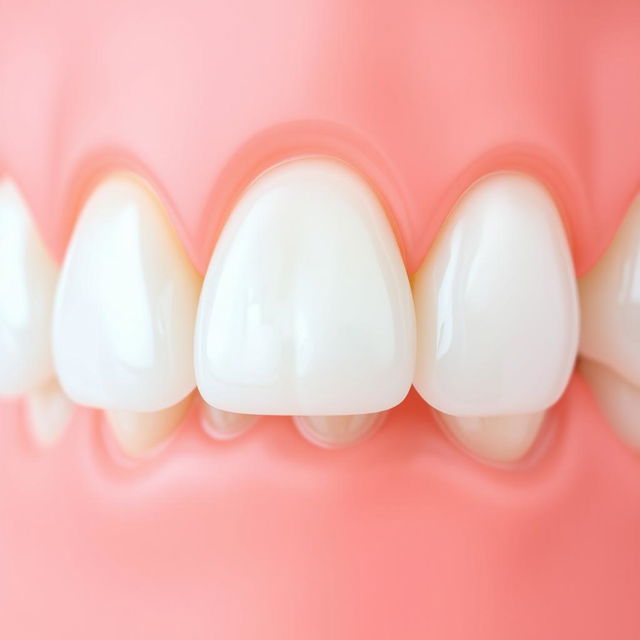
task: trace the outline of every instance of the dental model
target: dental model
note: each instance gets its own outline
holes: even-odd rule
[[[227,640],[614,638],[640,638],[640,176],[640,6],[635,1],[380,3],[337,0],[246,2],[9,2],[0,9],[0,540],[0,639],[223,638]]]

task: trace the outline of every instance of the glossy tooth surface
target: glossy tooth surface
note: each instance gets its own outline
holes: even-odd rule
[[[250,185],[237,203],[216,246],[203,287],[196,332],[196,374],[199,390],[208,403],[226,411],[256,414],[321,415],[368,413],[386,409],[401,402],[410,388],[415,360],[415,323],[409,283],[396,241],[381,205],[367,184],[347,166],[327,159],[309,158],[284,163],[266,172]]]
[[[190,395],[176,405],[156,412],[134,412],[113,410],[105,412],[114,436],[120,447],[126,454],[132,457],[142,457],[151,453],[170,438],[186,416],[192,401],[192,396]]]
[[[625,443],[637,451],[640,451],[640,387],[634,385],[605,366],[582,358],[579,364],[579,370],[589,384],[602,412],[611,426]]]
[[[585,357],[602,363],[635,385],[640,387],[640,195],[632,204],[624,221],[606,252],[593,269],[580,279],[579,286],[582,317],[580,352]]]
[[[228,440],[239,436],[251,428],[258,421],[258,416],[229,412],[220,410],[205,403],[203,409],[203,426],[206,432],[214,438],[221,440]]]
[[[574,364],[578,337],[578,310],[575,280],[567,241],[554,202],[544,188],[531,178],[514,172],[488,175],[472,186],[457,203],[451,218],[414,278],[414,288],[418,333],[418,355],[415,386],[424,399],[438,410],[449,415],[478,417],[529,414],[544,410],[558,400],[567,383]]]
[[[33,392],[27,395],[28,424],[35,441],[42,446],[51,446],[60,439],[71,418],[73,411],[73,404],[62,390],[54,378]]]
[[[57,277],[57,267],[47,252],[39,237],[26,203],[15,184],[10,179],[1,179],[0,184],[0,395],[19,395],[35,389],[53,377],[50,337],[52,303]]]
[[[480,417],[458,417],[436,412],[439,420],[462,445],[478,456],[496,462],[514,462],[523,457],[530,449],[534,441],[545,414],[545,411],[532,414]]]
[[[372,414],[344,415],[324,416],[298,416],[294,418],[296,425],[301,433],[309,440],[315,444],[330,448],[342,447],[357,443],[370,434],[384,421],[385,413],[374,413]]]
[[[162,203],[146,182],[133,173],[113,173],[99,184],[85,204],[75,229],[64,263],[55,302],[53,329],[53,345],[55,364],[62,385],[70,397],[78,403],[101,408],[140,412],[156,411],[175,405],[192,391],[195,385],[193,366],[193,332],[201,279],[191,264],[177,237]]]

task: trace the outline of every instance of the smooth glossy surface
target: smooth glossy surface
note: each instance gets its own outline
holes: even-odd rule
[[[25,393],[36,388],[51,378],[53,373],[50,338],[51,312],[57,274],[57,267],[43,245],[32,220],[26,201],[13,181],[5,178],[0,181],[0,395],[16,395]]]
[[[634,384],[640,386],[640,195],[631,204],[626,217],[604,255],[596,264],[579,282],[582,322],[580,345],[580,353],[590,359],[599,361]]]
[[[151,454],[166,442],[173,434],[180,425],[187,413],[192,401],[191,395],[170,408],[154,412],[107,411],[106,415],[116,441],[124,453],[131,457],[141,457]]]
[[[155,411],[175,405],[192,391],[195,385],[192,350],[195,315],[201,280],[189,261],[173,229],[161,202],[146,182],[131,173],[114,173],[99,184],[85,204],[68,249],[56,298],[53,331],[55,365],[63,387],[71,398],[82,405],[129,411]]]
[[[534,413],[549,407],[560,397],[568,381],[574,363],[578,337],[578,316],[576,288],[570,253],[562,225],[553,201],[545,189],[532,179],[521,174],[501,173],[487,176],[472,186],[458,202],[449,221],[414,278],[413,285],[418,331],[418,353],[415,386],[424,399],[441,412],[459,416],[492,416]]]
[[[613,429],[625,444],[640,452],[640,388],[607,367],[598,363],[581,358],[579,366],[580,372],[588,382],[602,412]]]
[[[323,416],[298,416],[294,418],[296,425],[303,436],[316,445],[329,448],[337,448],[352,445],[360,442],[375,431],[384,421],[385,413],[374,413],[370,414]]]
[[[56,380],[53,379],[28,395],[26,401],[27,405],[28,425],[33,437],[37,444],[43,447],[53,446],[62,436],[71,419],[74,408],[73,404],[62,390]]]
[[[202,424],[205,432],[215,439],[222,440],[230,440],[239,436],[251,428],[259,418],[255,415],[250,415],[223,411],[203,402],[202,417]]]
[[[240,413],[311,415],[370,413],[399,404],[408,392],[413,377],[415,353],[415,325],[409,283],[395,238],[379,201],[364,180],[345,165],[328,159],[310,158],[283,163],[264,174],[251,184],[235,207],[215,248],[204,283],[198,315],[195,356],[198,387],[205,400],[217,408]]]

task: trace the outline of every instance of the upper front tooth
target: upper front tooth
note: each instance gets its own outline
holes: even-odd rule
[[[607,251],[594,268],[579,281],[582,316],[582,328],[580,344],[580,354],[604,364],[635,385],[640,385],[640,195],[632,204],[624,221]]]
[[[174,405],[187,396],[195,386],[192,351],[195,316],[201,280],[191,264],[173,229],[161,201],[148,184],[136,175],[122,172],[112,174],[99,184],[85,204],[66,255],[56,296],[53,326],[53,345],[55,364],[62,386],[70,397],[78,403],[101,408],[129,411],[157,411]]]
[[[506,173],[490,175],[473,185],[459,201],[452,217],[414,278],[414,291],[418,331],[418,353],[415,386],[424,399],[443,413],[455,416],[494,416],[534,414],[552,405],[563,392],[573,367],[578,337],[577,296],[571,258],[563,228],[552,199],[539,184],[524,175]]]
[[[196,375],[200,391],[207,402],[217,408],[238,413],[316,415],[369,413],[384,410],[401,402],[410,388],[415,358],[415,325],[409,283],[397,245],[381,204],[366,183],[347,166],[327,159],[309,158],[289,162],[269,170],[252,184],[237,203],[211,259],[199,306],[196,334]]]
[[[15,184],[7,178],[0,181],[0,395],[18,395],[33,390],[53,377],[50,338],[51,309],[57,275],[57,267],[42,244],[31,218],[27,205]]]

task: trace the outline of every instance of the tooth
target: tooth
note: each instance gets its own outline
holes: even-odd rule
[[[565,388],[574,365],[578,336],[578,317],[576,288],[569,248],[556,207],[545,189],[531,178],[520,174],[502,173],[488,176],[471,187],[459,201],[450,220],[415,276],[413,283],[418,332],[418,350],[415,385],[422,397],[440,412],[451,416],[481,418],[537,414],[556,402]],[[505,433],[506,425],[488,427],[489,423],[483,419],[482,438],[465,438],[482,455],[505,457],[500,446],[488,446],[499,431]],[[528,418],[514,418],[510,421],[515,431],[528,432]],[[470,422],[456,430],[459,435],[469,434]],[[517,446],[513,451],[522,454]]]
[[[479,417],[458,417],[436,412],[438,419],[452,434],[456,439],[468,449],[483,458],[498,462],[513,462],[524,456],[530,448],[534,441],[544,416],[545,411],[531,414]]]
[[[113,410],[107,411],[106,414],[115,438],[122,450],[131,457],[142,457],[152,452],[162,444],[166,442],[182,422],[187,413],[193,397],[190,395],[179,403],[169,408],[154,412],[136,412]]]
[[[192,266],[173,229],[161,202],[145,181],[131,173],[115,173],[106,178],[93,192],[85,204],[71,241],[63,267],[55,302],[53,328],[53,349],[56,368],[63,388],[73,400],[81,404],[102,408],[138,412],[158,411],[175,405],[192,392],[195,385],[193,366],[193,331],[201,279]]]
[[[635,385],[640,387],[640,195],[632,204],[624,221],[606,252],[593,269],[579,280],[579,284],[582,318],[582,327],[580,343],[580,353],[587,358],[600,362]]]
[[[37,443],[43,446],[50,446],[59,440],[70,420],[73,410],[73,405],[54,379],[28,394],[27,399],[28,423],[33,436]]]
[[[211,259],[201,297],[196,328],[196,376],[200,392],[208,403],[226,411],[251,414],[320,415],[372,413],[400,404],[410,388],[415,360],[415,323],[408,280],[396,242],[381,205],[366,183],[345,165],[325,159],[306,158],[275,167],[257,179],[242,196],[231,215]]]
[[[632,384],[605,366],[582,358],[579,364],[579,369],[591,388],[600,408],[610,424],[624,442],[635,450],[640,450],[640,387]]]
[[[300,432],[310,441],[318,445],[332,448],[350,445],[360,441],[375,430],[384,421],[385,413],[374,413],[372,414],[317,416],[296,416],[294,420]]]
[[[205,403],[203,409],[203,424],[205,431],[213,437],[217,439],[225,440],[235,438],[250,429],[258,420],[258,416],[229,412],[220,410]]]
[[[42,244],[31,218],[27,205],[15,184],[7,178],[0,180],[0,395],[19,395],[35,389],[53,376],[50,342],[51,309],[57,274],[57,267]]]

